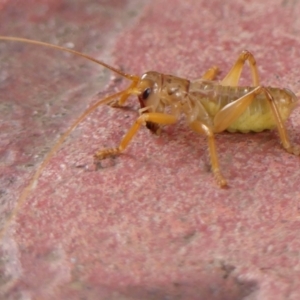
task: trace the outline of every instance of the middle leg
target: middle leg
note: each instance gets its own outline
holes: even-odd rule
[[[201,80],[214,80],[219,72],[219,68],[216,66],[214,66],[212,67],[205,72],[200,79]]]
[[[225,179],[221,173],[219,165],[215,143],[214,133],[210,127],[199,121],[194,121],[190,123],[190,127],[195,131],[201,134],[203,134],[207,136],[208,140],[211,163],[212,170],[216,180],[220,187],[224,187],[228,184],[227,183]]]

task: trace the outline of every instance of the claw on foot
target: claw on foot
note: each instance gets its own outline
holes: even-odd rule
[[[291,146],[288,148],[286,148],[286,151],[291,154],[299,156],[300,154],[300,150],[299,146]]]
[[[120,153],[120,149],[118,148],[107,148],[109,149],[104,149],[97,151],[94,155],[94,159],[97,161],[99,161],[106,158],[106,157],[116,155]]]
[[[213,170],[215,177],[216,180],[218,184],[221,188],[223,188],[227,187],[227,182],[226,180],[220,172],[219,170]]]
[[[123,107],[123,105],[119,103],[119,100],[113,100],[106,105],[108,105],[115,108],[119,108]]]
[[[221,188],[226,188],[227,186],[227,181],[223,178],[222,174],[221,176],[217,176],[216,179],[218,183]]]

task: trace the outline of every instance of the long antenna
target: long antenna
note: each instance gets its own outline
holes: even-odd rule
[[[76,120],[58,140],[51,149],[46,156],[43,161],[33,175],[28,184],[23,190],[17,201],[16,205],[6,220],[4,225],[0,231],[0,240],[2,239],[11,222],[18,212],[20,208],[24,202],[27,198],[32,189],[36,187],[39,178],[42,172],[49,162],[53,156],[63,143],[70,134],[78,125],[81,122],[93,111],[100,105],[108,103],[114,99],[123,95],[129,94],[131,87],[130,87],[122,91],[106,97],[100,100],[95,103],[90,107],[83,112]]]
[[[81,53],[77,51],[66,48],[59,46],[43,42],[33,40],[29,39],[15,37],[5,36],[0,36],[0,40],[3,40],[20,42],[38,45],[64,51],[67,52],[83,57],[98,64],[103,66],[120,75],[126,78],[134,81],[138,81],[139,77],[137,76],[125,73],[107,64],[88,55]]]
[[[92,106],[85,110],[58,140],[51,149],[46,156],[30,180],[27,186],[23,190],[20,196],[17,201],[16,205],[6,220],[4,225],[0,232],[0,239],[2,239],[8,228],[11,222],[18,212],[20,208],[24,202],[27,198],[32,189],[36,186],[38,180],[42,172],[56,152],[70,134],[78,125],[81,122],[93,111],[100,105],[108,103],[112,100],[119,97],[126,99],[130,94],[134,94],[134,88],[139,80],[140,78],[137,76],[125,73],[101,61],[82,53],[67,48],[33,40],[15,37],[4,36],[0,36],[0,40],[4,40],[11,41],[21,42],[49,47],[67,52],[80,56],[96,63],[111,70],[112,71],[134,82],[126,89],[122,91],[106,97],[96,102]]]

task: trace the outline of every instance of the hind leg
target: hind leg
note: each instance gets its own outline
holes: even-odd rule
[[[254,87],[260,85],[259,77],[255,58],[254,57],[251,52],[245,50],[243,51],[242,51],[237,60],[233,66],[225,77],[220,83],[221,85],[226,86],[238,86],[238,85],[242,70],[244,66],[246,61],[248,61],[250,67],[252,80],[252,84]]]
[[[214,127],[213,131],[216,133],[221,132],[227,129],[233,122],[239,118],[246,109],[256,98],[260,94],[264,94],[269,103],[272,112],[276,123],[282,145],[284,149],[288,152],[292,154],[299,155],[300,153],[299,148],[292,145],[289,139],[286,129],[285,125],[281,117],[274,99],[267,88],[262,86],[259,86],[247,94],[233,102],[225,106],[215,115],[214,120]]]

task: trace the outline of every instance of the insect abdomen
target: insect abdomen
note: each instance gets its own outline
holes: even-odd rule
[[[235,132],[240,132],[245,133],[251,131],[258,132],[276,127],[275,119],[270,106],[264,93],[263,93],[256,96],[252,103],[248,106],[241,116],[228,127],[226,131]],[[215,86],[210,96],[206,98],[201,99],[201,102],[207,111],[211,115],[212,119],[223,107],[250,92],[255,88],[251,87],[226,87],[218,85],[220,86]],[[268,89],[274,99],[282,119],[284,121],[288,118],[291,112],[296,105],[297,99],[296,95],[287,89],[269,88]]]

